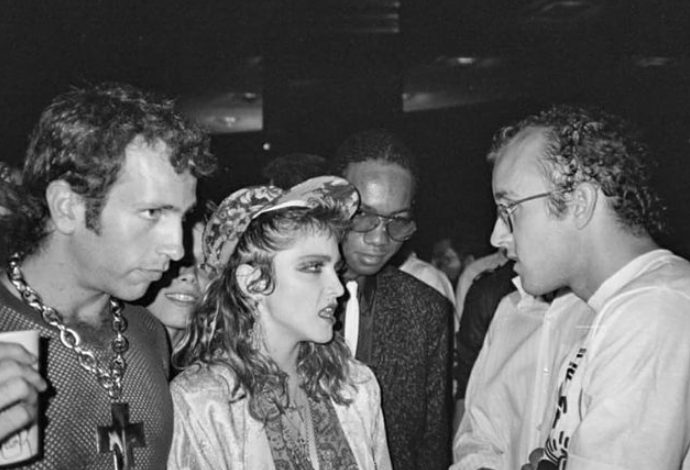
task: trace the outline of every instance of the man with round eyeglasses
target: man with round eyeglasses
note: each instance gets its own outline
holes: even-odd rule
[[[450,462],[451,383],[450,378],[452,304],[434,289],[390,264],[391,259],[417,230],[413,215],[413,203],[416,186],[414,157],[408,149],[394,134],[381,130],[372,130],[353,135],[340,146],[335,157],[335,172],[347,178],[360,191],[361,205],[352,222],[351,229],[341,244],[345,267],[344,276],[350,296],[343,312],[344,336],[355,357],[371,367],[380,383],[382,394],[382,405],[393,466],[398,470],[429,469],[447,469]]]
[[[514,211],[522,204],[526,202],[551,196],[553,192],[545,192],[534,195],[525,197],[518,200],[505,203],[498,203],[496,206],[497,216],[508,228],[511,234],[513,231],[513,223],[512,216]]]
[[[660,246],[654,238],[663,230],[660,201],[651,182],[652,155],[638,133],[627,121],[601,110],[557,105],[498,132],[488,159],[493,163],[492,185],[498,215],[491,238],[492,245],[504,249],[513,261],[524,290],[534,297],[565,288],[587,304],[594,312],[592,323],[560,367],[549,418],[544,421],[546,434],[522,469],[566,468],[570,470],[627,468],[690,469],[690,342],[686,341],[690,325],[690,263]]]

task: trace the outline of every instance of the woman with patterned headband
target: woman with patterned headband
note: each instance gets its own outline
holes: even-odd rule
[[[380,390],[371,370],[353,359],[341,336],[334,334],[336,300],[345,292],[336,274],[340,261],[338,242],[360,200],[354,187],[341,178],[326,176],[311,179],[286,191],[270,186],[246,188],[236,192],[222,202],[207,225],[204,235],[206,262],[216,273],[184,339],[186,346],[177,360],[187,367],[170,385],[175,407],[174,437],[168,464],[168,469],[391,469],[380,402]]]

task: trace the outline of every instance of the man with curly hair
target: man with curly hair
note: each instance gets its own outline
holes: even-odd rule
[[[2,222],[11,254],[6,273],[0,280],[0,331],[39,330],[42,345],[40,377],[33,369],[38,359],[19,346],[0,343],[0,440],[22,442],[21,429],[37,420],[42,429],[42,451],[21,467],[34,469],[75,468],[164,468],[171,440],[172,406],[167,384],[167,343],[161,324],[143,308],[121,303],[141,298],[151,282],[161,278],[171,262],[183,257],[182,219],[195,203],[196,180],[213,169],[214,161],[208,150],[208,137],[174,111],[172,102],[122,84],[104,84],[82,89],[74,89],[55,98],[43,112],[31,138],[22,175],[22,197],[11,199],[17,202]]]
[[[637,133],[625,120],[600,110],[558,105],[502,130],[495,139],[489,158],[493,163],[492,187],[498,215],[491,239],[493,245],[506,250],[526,292],[537,297],[566,287],[589,304],[595,313],[591,328],[565,361],[559,374],[558,396],[545,449],[532,453],[532,467],[580,469],[646,468],[665,469],[690,468],[690,343],[686,338],[690,327],[690,263],[658,245],[654,238],[663,229],[661,204],[650,182],[653,159]]]

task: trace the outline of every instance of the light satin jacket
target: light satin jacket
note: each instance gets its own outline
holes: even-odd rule
[[[168,470],[184,469],[189,470],[216,469],[274,470],[274,466],[271,449],[262,424],[249,415],[248,398],[230,403],[230,398],[235,379],[227,368],[220,366],[211,366],[205,369],[195,368],[185,370],[170,383],[174,406],[174,435],[168,462]],[[350,396],[354,401],[348,406],[333,404],[349,445],[361,470],[390,470],[391,466],[380,402],[380,391],[379,386],[371,370],[363,364],[357,362],[352,364],[350,371],[358,390],[349,390]]]

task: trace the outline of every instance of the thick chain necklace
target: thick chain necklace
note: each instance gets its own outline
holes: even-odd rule
[[[65,325],[62,316],[55,309],[44,304],[39,294],[27,284],[20,268],[20,254],[15,254],[10,257],[7,272],[10,281],[19,293],[23,301],[41,315],[43,321],[59,331],[61,343],[76,354],[79,365],[84,369],[95,376],[99,385],[105,389],[111,399],[117,400],[121,399],[122,380],[127,367],[123,354],[129,349],[129,343],[123,333],[127,328],[127,321],[121,314],[123,306],[120,300],[110,297],[110,307],[112,319],[112,329],[116,335],[109,344],[114,354],[107,367],[100,362],[93,351],[84,345],[80,335],[74,330]]]

